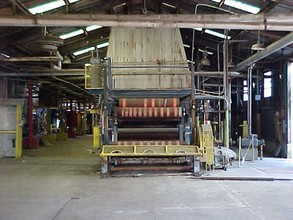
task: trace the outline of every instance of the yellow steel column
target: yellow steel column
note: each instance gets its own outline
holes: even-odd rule
[[[100,127],[93,127],[93,148],[100,148],[100,143],[101,145],[100,140]]]
[[[18,104],[16,106],[16,136],[15,147],[16,151],[15,154],[15,158],[20,158],[22,155],[22,115],[21,106],[22,105]]]

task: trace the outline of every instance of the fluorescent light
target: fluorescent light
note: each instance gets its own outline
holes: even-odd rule
[[[109,42],[105,42],[105,43],[100,44],[96,46],[98,49],[109,46]]]
[[[206,33],[217,37],[225,39],[226,37],[226,35],[223,34],[218,32],[207,29],[206,28],[205,33]],[[227,37],[229,39],[232,37],[228,36]]]
[[[31,8],[29,8],[30,13],[34,15],[40,13],[46,12],[63,6],[65,5],[65,2],[62,0],[55,0],[53,1],[52,1],[48,3],[43,4],[35,6]]]
[[[190,45],[183,44],[184,47],[189,48],[190,48]]]
[[[73,3],[81,0],[67,0],[70,2],[68,3]]]
[[[170,4],[163,2],[162,4],[168,7],[174,8],[175,10],[176,7]]]
[[[58,36],[62,39],[66,39],[79,35],[84,33],[85,32],[81,29],[79,29],[74,31]]]
[[[224,5],[225,5],[241,10],[254,14],[257,14],[260,10],[260,8],[243,2],[238,0],[226,0],[224,1]],[[222,0],[211,0],[211,1],[219,3]]]
[[[90,47],[88,48],[87,48],[74,52],[73,55],[77,56],[88,52],[96,49],[94,48],[96,47]]]
[[[89,31],[87,32],[92,31],[98,29],[103,27],[104,26],[96,25],[93,25],[86,27],[86,31]]]
[[[0,56],[2,56],[6,58],[10,58],[10,56],[6,54],[2,53],[0,53]]]

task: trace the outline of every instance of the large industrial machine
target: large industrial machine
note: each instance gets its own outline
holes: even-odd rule
[[[200,164],[204,164],[210,167],[214,165],[213,138],[212,125],[200,125],[196,115],[195,86],[194,79],[195,79],[193,67],[188,65],[179,29],[168,28],[162,29],[132,28],[116,28],[111,29],[107,60],[101,61],[95,57],[91,65],[86,65],[86,88],[102,95],[100,110],[100,129],[94,129],[102,134],[94,133],[94,142],[97,147],[97,140],[101,139],[100,154],[102,161],[101,173],[105,175],[117,171],[144,171],[148,170],[157,171],[190,171],[196,173],[200,173]]]

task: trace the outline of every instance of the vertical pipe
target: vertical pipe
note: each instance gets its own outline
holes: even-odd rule
[[[248,137],[251,137],[251,133],[252,133],[251,129],[252,119],[252,72],[254,65],[253,63],[248,69],[247,79],[248,93],[247,111],[248,130]]]
[[[111,58],[108,58],[108,65],[105,72],[104,73],[104,109],[103,113],[104,121],[103,125],[104,127],[104,144],[108,144],[108,107],[109,109],[108,102],[108,72],[112,71],[111,70]]]
[[[224,82],[223,81],[224,91],[224,95],[226,100],[225,105],[225,136],[224,140],[225,144],[224,143],[225,147],[229,148],[229,107],[230,103],[228,87],[229,80],[228,77],[228,42],[227,35],[228,37],[228,32],[226,29],[225,32],[226,37],[224,41],[223,48],[224,49],[223,54],[223,61],[224,59],[223,66],[224,74],[223,78]]]
[[[255,155],[254,151],[255,147],[254,144],[255,136],[253,135],[251,136],[252,140],[252,144],[251,142],[252,146],[252,162],[256,161],[255,160]]]
[[[241,148],[242,140],[241,136],[239,136],[238,151],[238,167],[240,167],[241,163],[241,151],[242,149]]]
[[[32,88],[32,84],[30,81],[28,84],[28,127],[29,125],[28,134],[28,147],[29,149],[34,148],[33,131],[33,101]]]
[[[261,123],[260,106],[260,99],[261,101],[260,94],[260,71],[261,70],[257,69],[257,73],[256,86],[256,99],[255,97],[256,105],[256,130],[259,138],[261,135]]]
[[[191,66],[193,64],[194,60],[194,43],[195,45],[194,41],[195,35],[195,31],[193,28],[192,40],[191,55]]]
[[[109,85],[109,89],[113,89],[113,82],[112,73],[112,69],[110,68],[108,70],[108,78],[109,76],[108,81]],[[111,58],[108,58],[108,63],[109,67],[113,66],[112,65],[112,61]]]
[[[193,133],[195,126],[196,111],[195,100],[195,79],[194,70],[194,66],[195,65],[191,64],[191,121],[192,119],[191,124],[191,132]]]

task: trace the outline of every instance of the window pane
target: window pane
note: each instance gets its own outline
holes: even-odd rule
[[[272,79],[270,78],[265,78],[264,81],[264,96],[265,98],[273,96],[272,95]]]
[[[243,101],[248,101],[248,87],[243,87]]]

